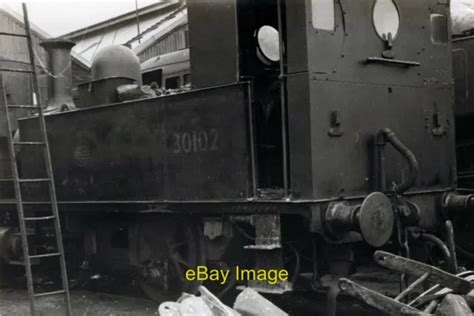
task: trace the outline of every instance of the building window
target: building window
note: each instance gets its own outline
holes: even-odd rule
[[[154,82],[160,87],[161,87],[162,83],[162,69],[158,69],[150,72],[146,72],[142,74],[142,78],[143,84],[149,85]]]
[[[187,27],[184,30],[184,39],[185,43],[184,48],[188,48],[189,46],[189,31]]]
[[[312,23],[314,28],[322,30],[333,31],[335,28],[335,15],[334,0],[312,0]]]
[[[191,75],[189,74],[184,74],[183,77],[183,85],[191,84]]]
[[[168,89],[178,89],[180,86],[180,78],[179,76],[175,76],[173,77],[167,78],[165,81],[165,88]]]

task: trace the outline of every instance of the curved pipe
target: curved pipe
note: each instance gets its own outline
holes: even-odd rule
[[[446,245],[442,240],[434,235],[427,233],[422,233],[419,237],[420,240],[424,240],[425,241],[430,242],[435,245],[441,250],[449,265],[449,267],[452,267],[452,257],[448,247]]]
[[[445,223],[447,241],[447,245],[450,252],[452,261],[451,270],[454,274],[458,273],[458,265],[456,251],[456,247],[454,237],[454,230],[453,225],[451,220],[446,220]]]
[[[387,128],[386,128],[379,131],[379,139],[378,144],[383,147],[379,150],[383,150],[385,143],[386,142],[390,143],[405,159],[407,161],[409,168],[409,177],[403,182],[399,184],[395,184],[393,190],[398,194],[402,194],[414,185],[418,176],[419,169],[417,160],[415,156],[410,149],[407,148],[396,136],[394,132]],[[380,166],[381,170],[380,170],[384,175],[383,167],[384,166]]]

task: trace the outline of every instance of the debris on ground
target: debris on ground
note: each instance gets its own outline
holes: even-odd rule
[[[240,314],[224,304],[206,288],[200,285],[199,290],[200,296],[197,296],[185,293],[175,302],[165,302],[160,305],[158,310],[160,316],[240,316]]]
[[[244,289],[237,297],[234,303],[233,309],[223,303],[204,286],[200,286],[199,289],[200,296],[197,296],[185,293],[179,298],[177,302],[165,302],[160,305],[158,309],[160,316],[248,316],[289,316],[283,311],[253,289],[249,288]]]
[[[450,316],[454,315],[459,316],[471,316],[472,312],[465,300],[462,296],[459,295],[447,294],[439,306],[436,311],[436,316]]]
[[[234,304],[233,308],[243,316],[288,316],[288,314],[283,311],[271,302],[265,298],[256,291],[250,288],[247,288],[238,295]]]
[[[412,260],[389,253],[381,251],[376,251],[374,255],[375,262],[384,267],[400,273],[413,276],[417,278],[414,282],[409,285],[399,294],[394,298],[387,296],[365,287],[351,280],[343,278],[339,280],[339,287],[342,292],[359,299],[382,312],[392,315],[421,315],[434,314],[440,316],[457,315],[455,316],[473,315],[472,311],[468,303],[472,303],[472,282],[474,279],[474,271],[465,271],[455,274],[448,272],[427,264]],[[431,288],[418,295],[416,291],[416,289],[429,283],[435,284]],[[417,296],[413,299],[413,294]]]

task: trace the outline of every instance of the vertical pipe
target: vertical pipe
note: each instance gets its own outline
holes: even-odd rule
[[[141,43],[141,35],[139,21],[138,4],[138,0],[135,0],[135,7],[137,28],[137,31],[138,43]]]
[[[248,111],[249,123],[250,145],[251,164],[252,184],[252,190],[253,198],[257,198],[257,187],[258,185],[256,165],[257,165],[255,150],[255,134],[253,112],[253,103],[254,105],[253,92],[252,94],[253,89],[251,81],[249,81],[248,88],[248,94],[249,104]]]
[[[278,10],[278,22],[279,44],[279,56],[280,76],[279,74],[280,84],[281,108],[282,139],[283,170],[283,177],[284,193],[287,198],[290,190],[289,185],[289,173],[288,150],[287,109],[286,86],[286,78],[284,64],[284,48],[283,39],[282,0],[278,0],[277,4]]]
[[[377,159],[378,157],[377,165],[377,169],[376,174],[378,182],[377,185],[379,191],[382,192],[386,192],[386,185],[385,162],[385,149],[386,143],[384,134],[380,131],[379,132],[376,137]]]
[[[38,74],[35,61],[35,57],[33,48],[33,44],[31,34],[28,16],[27,10],[26,3],[22,3],[23,15],[24,16],[25,28],[27,37],[29,54],[30,58],[31,70],[33,73],[32,78],[33,88],[33,92],[37,95],[33,97],[33,101],[36,96],[36,98],[37,104],[34,105],[42,106],[41,101],[42,99],[40,95],[40,92],[38,80]]]

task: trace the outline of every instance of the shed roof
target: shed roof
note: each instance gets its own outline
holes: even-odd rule
[[[180,13],[183,9],[185,3],[181,0],[169,0],[167,1],[154,4],[118,16],[64,35],[62,37],[75,41],[76,45],[73,49],[74,53],[81,56],[86,64],[90,66],[93,59],[98,50],[106,46],[114,44],[126,44],[134,48],[145,42],[163,29],[174,23],[175,18],[184,14]],[[138,15],[138,24],[140,28],[140,36],[138,36],[137,23],[137,13]]]

